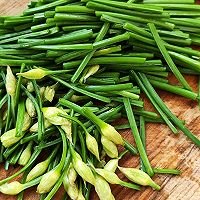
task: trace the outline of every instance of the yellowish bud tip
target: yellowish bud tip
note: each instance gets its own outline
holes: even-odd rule
[[[116,144],[124,145],[124,142],[122,136],[118,133],[114,127],[106,123],[102,123],[104,124],[99,128],[101,129],[101,133],[110,140]]]
[[[28,182],[38,177],[43,174],[44,174],[47,169],[49,164],[49,160],[46,160],[42,162],[37,164],[29,173],[27,176],[26,181],[27,182]]]
[[[111,172],[115,172],[118,166],[118,161],[120,160],[116,159],[111,159],[111,160],[107,162],[107,163],[104,167],[104,169]]]
[[[3,146],[7,148],[11,146],[20,140],[23,136],[19,137],[14,136],[16,135],[16,129],[12,129],[4,133],[1,137],[1,139],[0,139],[3,145]]]
[[[18,194],[24,189],[23,184],[19,183],[18,181],[14,181],[14,182],[4,184],[0,186],[0,192],[4,194],[11,195],[16,195]]]
[[[86,82],[86,81],[89,77],[93,75],[99,70],[100,66],[99,65],[95,65],[91,67],[90,67],[85,76],[84,77],[84,82]]]
[[[26,110],[29,116],[33,118],[34,117],[36,116],[36,110],[34,105],[32,101],[28,98],[26,100],[25,106],[26,104]]]
[[[101,200],[113,200],[114,198],[111,192],[110,186],[109,185],[105,179],[97,174],[95,176],[95,190],[97,193],[100,199]]]
[[[44,97],[47,101],[52,102],[55,94],[55,89],[51,87],[47,86],[45,89],[44,93]]]
[[[43,194],[49,192],[55,184],[59,178],[61,174],[60,173],[58,170],[54,169],[48,172],[49,173],[44,174],[37,188],[37,193]]]
[[[58,108],[54,107],[43,107],[42,110],[43,113],[45,118],[51,123],[55,125],[67,125],[71,126],[71,122],[68,120],[62,117],[58,116],[58,114],[62,114],[66,115],[66,113],[62,110]]]
[[[27,164],[31,156],[31,151],[33,143],[32,141],[30,142],[29,143],[25,149],[22,153],[18,161],[18,164],[24,166]]]
[[[29,130],[31,132],[37,132],[38,130],[38,122],[34,124]],[[44,119],[44,125],[45,129],[50,127],[53,125],[46,119]]]
[[[121,172],[130,180],[131,180],[131,181],[144,186],[150,186],[157,190],[161,189],[160,188],[160,186],[155,183],[151,178],[149,175],[142,171],[138,169],[134,168],[128,168],[118,167]]]
[[[72,154],[73,158],[73,166],[78,174],[87,182],[91,183],[93,186],[95,183],[95,179],[93,174],[89,166],[83,162],[79,154],[75,152],[75,154]]]
[[[107,155],[111,158],[117,158],[118,156],[118,150],[115,144],[106,137],[103,135],[101,137],[101,142],[103,146],[103,148]]]
[[[86,144],[89,151],[96,156],[96,158],[100,161],[99,155],[98,144],[95,138],[88,133],[86,133]]]
[[[6,82],[6,89],[7,93],[13,97],[15,95],[16,87],[16,82],[17,82],[15,77],[12,72],[11,68],[9,66],[7,67]]]
[[[45,71],[41,69],[37,68],[38,69],[32,69],[26,72],[21,73],[17,73],[18,76],[22,76],[28,79],[41,79],[45,76],[49,74]]]

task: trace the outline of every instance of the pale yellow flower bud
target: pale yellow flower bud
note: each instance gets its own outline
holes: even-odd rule
[[[37,192],[41,194],[43,194],[49,192],[58,180],[61,174],[60,175],[60,170],[57,170],[56,168],[52,170],[43,175],[41,180],[37,188]]]
[[[97,193],[100,199],[101,200],[113,200],[115,199],[111,192],[110,186],[109,185],[105,179],[97,174],[96,176],[95,174],[95,190]]]
[[[144,186],[150,186],[157,190],[160,190],[160,186],[155,183],[150,177],[149,175],[142,171],[138,169],[132,168],[128,168],[118,167],[121,172],[130,180],[131,180],[131,181]]]
[[[52,102],[55,94],[55,89],[53,87],[47,86],[45,89],[44,93],[44,97],[47,101]]]
[[[12,72],[11,68],[8,66],[7,67],[6,82],[6,90],[9,95],[13,97],[15,95],[16,87],[16,79]]]
[[[19,137],[14,136],[16,135],[16,129],[14,129],[16,128],[12,129],[4,133],[1,137],[1,141],[3,145],[3,146],[7,148],[11,146],[20,140],[23,136],[23,135]]]
[[[42,110],[43,113],[45,118],[48,119],[49,122],[55,125],[66,125],[71,126],[71,122],[65,118],[57,116],[59,115],[57,114],[62,114],[66,115],[66,113],[62,110],[58,108],[54,107],[43,107]]]
[[[116,144],[124,145],[123,139],[121,135],[116,131],[114,127],[104,122],[103,122],[100,127],[101,133],[111,141]]]
[[[30,81],[28,81],[27,85],[27,89],[30,93],[34,92],[34,87],[32,82]]]
[[[95,179],[93,174],[90,168],[90,167],[87,166],[82,160],[79,154],[77,153],[73,150],[72,154],[73,160],[72,158],[73,164],[73,166],[78,174],[86,181],[92,184],[93,186],[95,183]]]
[[[84,195],[83,197],[82,190],[80,188],[79,191],[78,196],[76,200],[85,200]]]
[[[118,156],[118,150],[115,144],[106,137],[102,135],[101,138],[101,142],[103,146],[103,148],[107,155],[111,158],[117,158]]]
[[[44,97],[45,87],[43,87],[45,86],[41,87],[39,93],[40,91],[40,96],[43,101]]]
[[[39,68],[35,69],[32,69],[26,72],[21,73],[17,73],[18,76],[22,76],[28,79],[41,79],[45,76],[49,74],[45,71]]]
[[[95,66],[91,66],[88,70],[84,77],[83,78],[84,82],[86,82],[86,81],[89,77],[93,75],[99,70],[100,66],[98,65],[93,65]]]
[[[27,182],[28,182],[38,177],[43,174],[44,174],[47,169],[49,164],[49,160],[48,159],[44,161],[39,163],[31,170],[27,176],[26,181]]]
[[[104,169],[111,172],[115,172],[118,166],[118,159],[111,159],[111,160],[107,162],[107,163],[104,167]]]
[[[76,183],[69,184],[69,181],[68,184],[66,180],[65,183],[63,180],[63,183],[65,190],[69,196],[72,200],[76,200],[78,198],[79,192],[78,188]]]
[[[67,192],[69,196],[72,200],[76,200],[78,196],[79,192],[77,185],[75,182],[77,177],[77,173],[73,167],[73,165],[71,164],[68,170],[65,172],[63,180],[63,184],[66,192]]]
[[[38,122],[37,122],[28,130],[31,132],[37,132],[38,130]],[[44,127],[45,129],[51,127],[52,126],[52,122],[51,124],[47,119],[44,119]]]
[[[32,121],[31,117],[29,116],[27,112],[26,113],[25,111],[23,124],[22,131],[24,131],[28,130],[31,125]]]
[[[100,160],[99,155],[98,144],[95,138],[92,136],[87,132],[86,133],[86,144],[89,151],[93,154],[94,154],[97,159]]]
[[[95,169],[98,174],[102,176],[105,180],[112,184],[121,184],[122,181],[121,181],[117,175],[113,172],[108,171],[104,169],[99,169],[97,168]]]
[[[31,152],[33,144],[32,140],[30,143],[29,141],[29,143],[25,149],[22,153],[18,161],[18,164],[24,166],[27,164],[31,156]]]
[[[62,125],[61,127],[64,131],[65,132],[67,137],[69,140],[70,141],[72,141],[72,124],[70,120],[68,125]]]
[[[0,186],[0,192],[4,194],[11,195],[16,195],[20,193],[20,192],[24,190],[24,188],[23,184],[22,184],[17,181],[14,181],[10,183],[6,183]]]
[[[33,118],[34,117],[36,116],[36,110],[34,105],[32,101],[28,98],[26,100],[25,106],[26,104],[26,110],[29,116]]]

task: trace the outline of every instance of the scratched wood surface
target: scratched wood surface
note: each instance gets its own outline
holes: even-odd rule
[[[175,168],[179,169],[183,172],[180,176],[162,175],[155,175],[153,179],[161,186],[161,191],[155,191],[150,188],[144,188],[140,191],[136,191],[118,186],[112,186],[112,191],[117,200],[200,200],[200,150],[180,132],[177,136],[173,135],[172,133],[166,125],[152,124],[146,124],[147,134],[147,151],[149,159],[153,167],[168,168]],[[158,91],[161,97],[171,110],[175,114],[181,119],[186,120],[186,126],[195,134],[200,138],[200,112],[197,105],[197,102],[165,92]],[[29,0],[0,0],[0,15],[13,15],[18,14],[26,8],[26,5]],[[120,161],[120,166],[131,167],[135,167],[139,166],[139,159],[128,154]],[[38,200],[40,196],[35,193],[36,188],[31,188],[25,192],[25,200]],[[12,168],[8,171],[3,170],[3,165],[0,165],[0,180],[16,172],[20,168]],[[186,76],[187,80],[195,91],[197,91],[197,77],[191,76]],[[133,142],[130,130],[125,131],[121,134],[131,142]],[[55,200],[60,200],[63,194],[63,188],[61,188],[54,197]],[[0,200],[13,200],[17,198],[0,194]],[[154,109],[144,97],[146,109],[150,110]],[[91,196],[91,200],[95,200],[98,199],[94,191]],[[173,76],[168,77],[172,83],[177,83]],[[122,174],[118,175],[125,180]]]

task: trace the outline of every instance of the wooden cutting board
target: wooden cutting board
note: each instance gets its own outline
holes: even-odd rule
[[[148,123],[146,127],[147,131],[147,151],[149,159],[153,167],[168,168],[175,168],[179,169],[183,172],[180,176],[162,175],[156,175],[152,178],[161,186],[161,191],[155,191],[150,188],[144,188],[140,191],[136,191],[118,186],[112,186],[112,191],[117,200],[200,200],[200,150],[189,140],[181,132],[176,136],[172,133],[166,125],[152,124]],[[175,114],[181,119],[186,120],[186,126],[195,134],[200,138],[200,113],[197,102],[185,99],[185,98],[165,92],[158,91],[161,97],[171,110]],[[23,11],[30,0],[0,0],[0,15],[14,15]],[[139,167],[139,159],[128,154],[120,161],[120,166],[131,167]],[[40,198],[36,193],[36,188],[32,188],[25,192],[25,200],[36,200]],[[0,180],[12,174],[18,170],[18,168],[12,168],[8,171],[3,170],[3,165],[0,165]],[[186,76],[187,80],[195,91],[197,91],[197,77],[191,76]],[[121,133],[121,134],[131,142],[133,142],[130,129]],[[63,189],[61,188],[54,197],[55,200],[60,200],[63,194]],[[17,198],[0,194],[0,200],[13,200]],[[145,108],[148,110],[154,110],[145,97]],[[91,196],[91,200],[98,199],[94,191]],[[169,78],[172,83],[176,83],[175,77],[171,76]],[[118,175],[125,180],[126,180],[122,174]]]

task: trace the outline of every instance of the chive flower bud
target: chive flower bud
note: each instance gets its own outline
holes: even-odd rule
[[[72,158],[73,166],[78,174],[82,177],[82,179],[86,181],[87,182],[91,183],[93,186],[95,183],[95,179],[93,174],[90,168],[91,167],[89,167],[83,162],[81,157],[80,156],[75,150],[71,148]]]
[[[118,161],[120,160],[116,159],[110,159],[112,160],[108,161],[104,167],[104,169],[111,172],[115,172],[118,166]]]
[[[100,160],[99,155],[98,144],[95,138],[92,136],[87,132],[86,133],[86,145],[89,151],[93,154],[94,154],[97,159]]]
[[[31,156],[31,152],[33,144],[33,141],[29,142],[29,143],[25,149],[22,153],[18,161],[18,164],[24,166],[27,164]]]
[[[131,181],[144,186],[150,186],[157,190],[160,190],[160,186],[155,183],[150,177],[149,175],[142,171],[138,169],[132,168],[128,168],[118,167],[121,172],[130,180],[131,180]]]
[[[78,196],[76,200],[85,200],[85,199],[82,193],[82,189],[80,187],[79,191]]]
[[[16,135],[16,129],[14,129],[16,128],[12,129],[6,132],[2,135],[0,139],[1,139],[2,145],[7,148],[11,146],[20,140],[23,136],[23,135],[19,137],[14,136]]]
[[[115,199],[111,192],[110,186],[109,185],[105,179],[97,174],[95,176],[95,190],[98,195],[100,200],[113,200]]]
[[[36,110],[34,105],[32,101],[28,98],[27,98],[25,103],[26,107],[26,110],[29,116],[32,118],[36,116]]]
[[[104,122],[103,122],[100,127],[101,133],[107,138],[116,144],[118,144],[123,145],[124,143],[121,135],[116,131],[114,127]]]
[[[70,184],[69,183],[68,181],[67,183],[67,179],[66,177],[64,182],[63,180],[63,183],[65,190],[69,196],[70,198],[70,199],[74,200],[78,199],[79,193],[79,191],[76,183]]]
[[[71,122],[65,118],[57,116],[59,115],[57,114],[62,114],[66,115],[66,113],[62,110],[58,108],[54,107],[43,107],[42,110],[43,113],[45,118],[48,119],[49,122],[55,125],[66,125],[71,126]]]
[[[8,94],[12,97],[15,95],[16,87],[16,82],[17,82],[15,77],[12,72],[11,68],[8,66],[7,67],[6,82],[6,90]]]
[[[88,78],[93,75],[99,70],[100,66],[99,65],[96,65],[89,67],[89,69],[87,69],[87,70],[83,76],[82,78],[84,83],[85,83]]]
[[[101,142],[103,146],[103,148],[107,155],[111,158],[117,158],[118,156],[118,150],[115,144],[107,138],[106,137],[102,135],[101,138]]]
[[[41,89],[39,91],[41,99],[43,100],[44,98],[45,87],[44,86],[39,88]]]
[[[38,122],[37,122],[32,126],[31,127],[29,130],[31,132],[37,132],[38,130]],[[44,127],[45,129],[51,127],[52,126],[52,122],[51,124],[47,119],[44,119]]]
[[[72,141],[72,128],[70,120],[68,125],[62,125],[61,127],[64,131],[66,134],[66,135],[70,142]],[[70,125],[69,126],[69,124],[70,124]]]
[[[79,192],[77,185],[75,182],[77,177],[77,174],[75,170],[72,165],[73,164],[71,164],[69,169],[65,172],[63,180],[63,184],[66,192],[67,192],[71,199],[75,199],[73,200],[77,199]]]
[[[54,168],[54,169],[50,171],[43,175],[41,180],[37,188],[37,193],[42,194],[49,192],[58,180],[61,174],[60,175],[60,170],[57,170],[60,168]]]
[[[104,169],[95,169],[97,173],[103,177],[106,181],[112,184],[119,184],[119,185],[127,187],[133,189],[139,190],[140,188],[140,187],[134,184],[125,182],[119,179],[119,178],[114,172],[108,171]]]
[[[103,135],[116,144],[124,145],[123,139],[121,135],[118,133],[114,127],[108,124],[103,121],[98,117],[89,109],[85,107],[84,108],[83,106],[82,111],[85,115],[86,116],[99,127],[100,130],[102,135]]]
[[[112,184],[120,184],[122,182],[117,175],[113,172],[108,171],[104,169],[96,168],[95,171],[100,175],[107,181]]]
[[[49,165],[49,159],[47,159],[44,161],[39,163],[31,170],[27,176],[26,181],[27,182],[28,182],[38,177],[43,174],[44,174],[47,169]]]
[[[25,111],[23,124],[22,131],[24,131],[28,130],[31,125],[32,121],[31,117],[29,116],[27,112],[26,113]]]
[[[28,81],[27,85],[27,89],[30,93],[34,92],[34,87],[32,82],[30,81]]]
[[[20,192],[24,190],[24,185],[22,184],[17,181],[14,181],[10,183],[6,183],[0,186],[0,192],[4,194],[11,195],[16,195],[20,193]]]
[[[0,138],[1,141],[4,147],[9,147],[16,143],[17,142],[24,136],[25,132],[30,126],[32,121],[30,117],[27,113],[25,113],[23,125],[22,130],[23,131],[22,136],[18,137],[16,137],[16,128],[10,130],[4,133]]]
[[[48,85],[45,89],[44,93],[44,97],[47,101],[52,102],[55,94],[55,89],[53,87],[49,86]]]
[[[43,70],[39,68],[35,69],[32,69],[26,72],[21,73],[17,73],[18,76],[22,76],[28,79],[41,79],[47,75],[48,75],[47,71]]]

